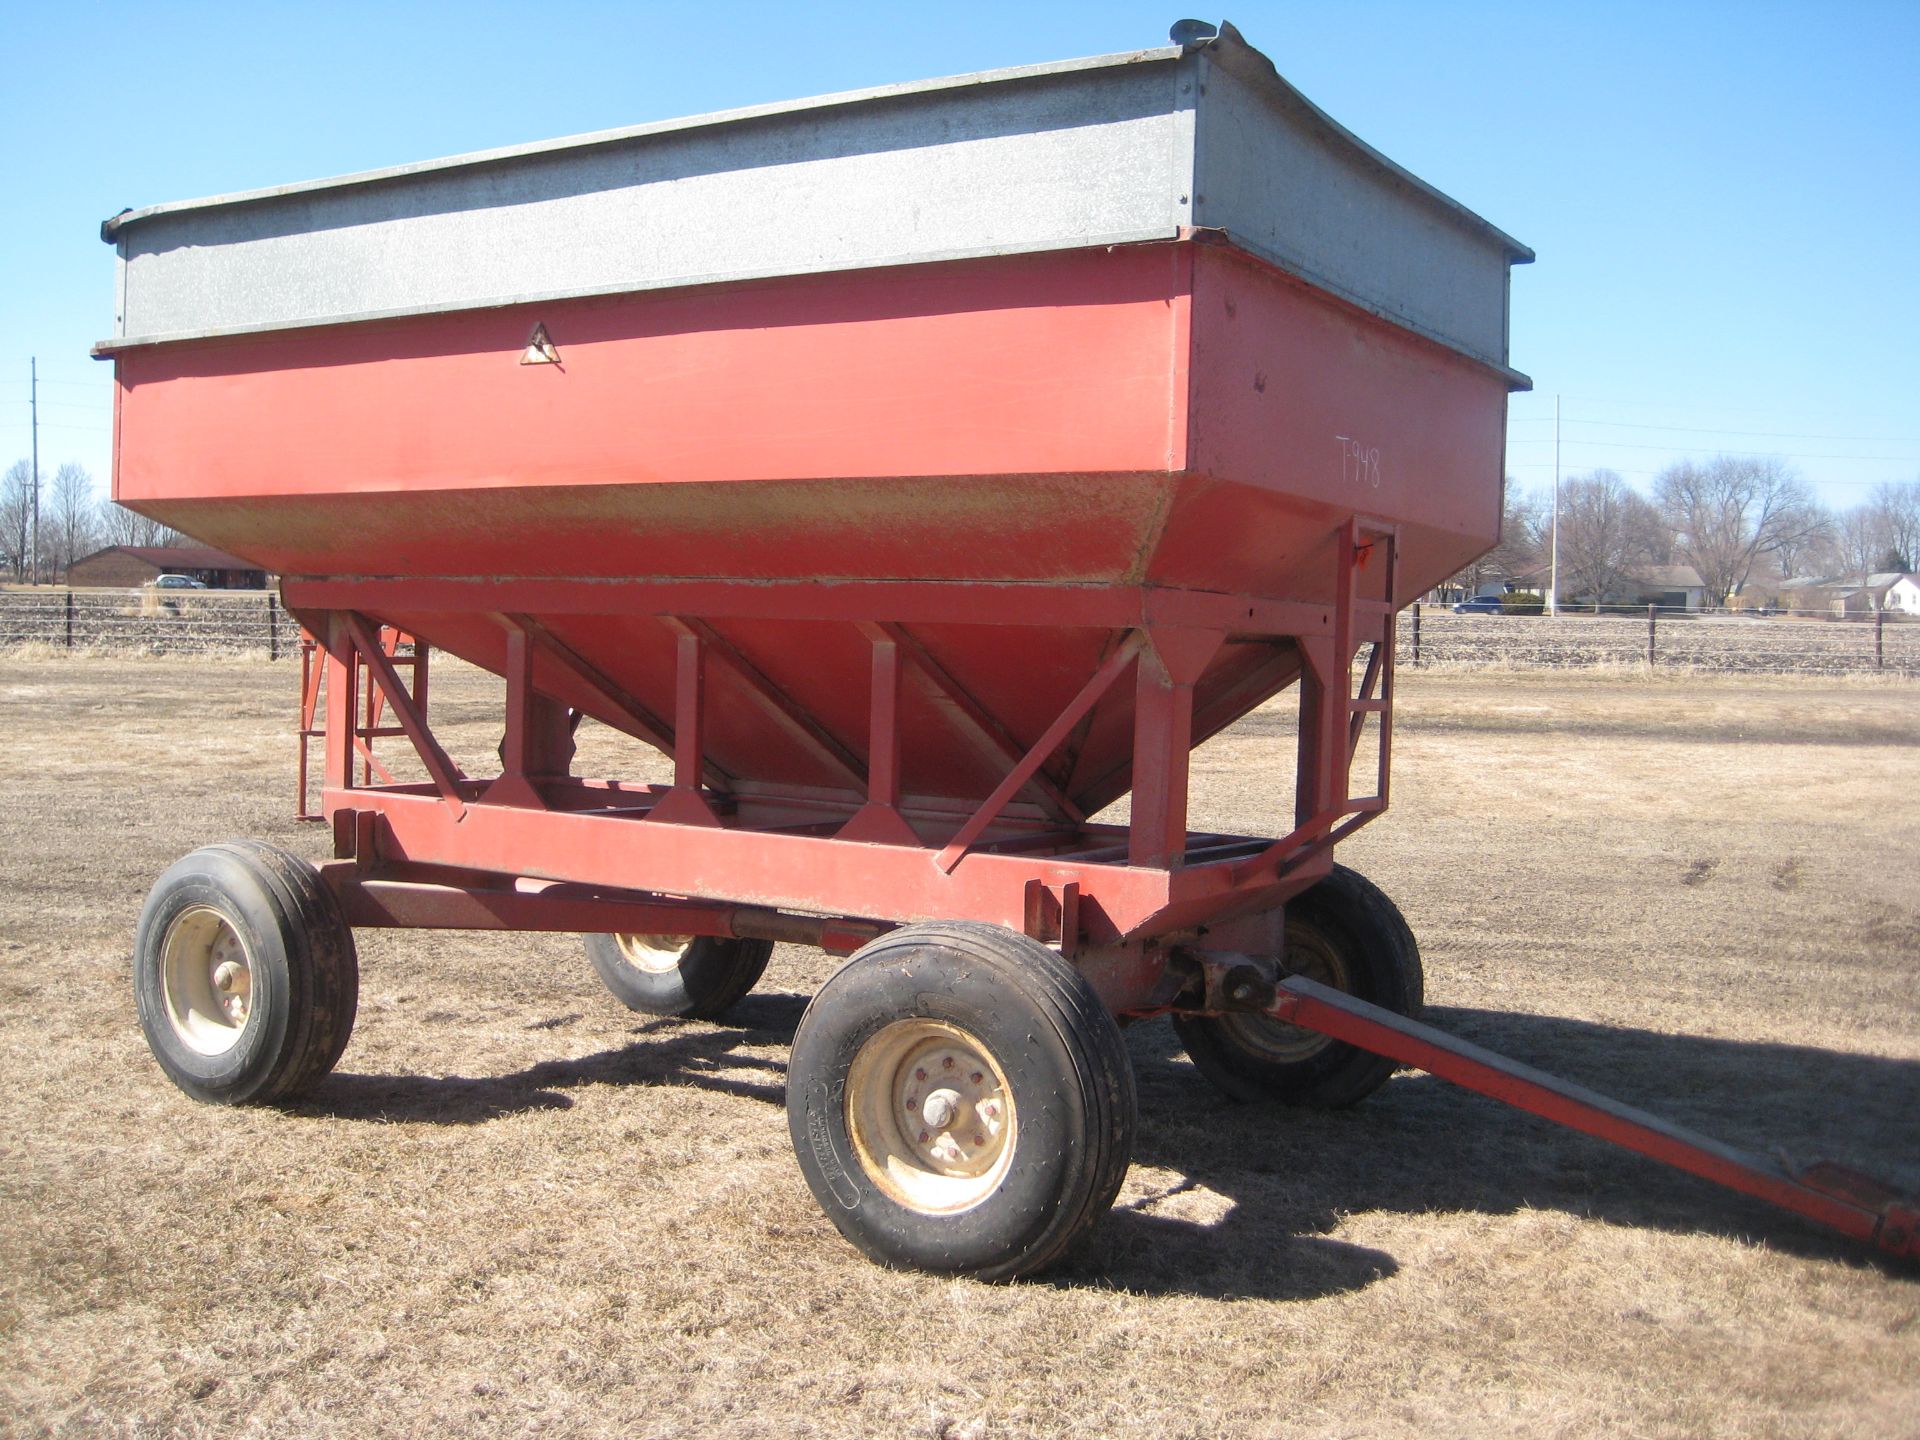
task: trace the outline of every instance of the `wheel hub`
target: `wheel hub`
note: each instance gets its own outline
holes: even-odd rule
[[[217,1056],[234,1048],[244,1031],[251,1008],[251,962],[244,941],[224,914],[212,907],[198,904],[181,912],[170,925],[162,945],[163,992],[169,1021],[179,1040],[202,1055]]]
[[[653,974],[670,973],[678,968],[692,944],[692,937],[681,935],[651,934],[621,934],[613,937],[624,961],[636,969]]]
[[[944,1022],[915,1018],[888,1025],[865,1044],[850,1068],[847,1095],[849,1130],[868,1176],[901,1203],[926,1211],[954,1211],[976,1204],[996,1188],[1011,1158],[1016,1127],[1014,1099],[1004,1075],[981,1041]]]

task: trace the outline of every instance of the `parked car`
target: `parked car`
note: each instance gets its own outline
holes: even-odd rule
[[[1454,604],[1452,608],[1453,613],[1464,614],[1501,614],[1504,610],[1502,597],[1495,595],[1475,596],[1467,601]]]
[[[160,574],[153,583],[158,589],[207,589],[205,582],[191,576],[180,574]]]

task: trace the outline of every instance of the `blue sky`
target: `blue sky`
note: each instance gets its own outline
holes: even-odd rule
[[[1860,502],[1877,482],[1920,475],[1920,3],[1569,5],[1243,2],[1228,16],[1309,96],[1368,141],[1536,249],[1540,262],[1515,272],[1512,355],[1538,389],[1513,401],[1509,470],[1525,486],[1551,480],[1554,395],[1563,395],[1565,472],[1611,466],[1642,487],[1670,460],[1724,450],[1784,455],[1834,507]],[[28,452],[27,359],[41,357],[43,474],[68,457],[107,475],[109,373],[85,354],[111,328],[111,252],[96,239],[98,221],[120,209],[756,102],[1161,43],[1177,10],[1130,1],[1042,6],[510,5],[23,5],[14,0],[0,21],[7,76],[0,100],[0,465]]]

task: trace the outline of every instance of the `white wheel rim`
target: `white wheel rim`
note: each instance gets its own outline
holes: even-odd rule
[[[621,934],[613,937],[623,961],[635,969],[651,974],[664,974],[677,970],[693,943],[693,937],[658,934]]]
[[[209,905],[188,906],[172,921],[163,940],[161,958],[162,986],[168,1019],[177,1038],[196,1053],[211,1057],[227,1053],[239,1043],[251,1011],[251,958],[244,941],[227,917]]]
[[[915,1017],[890,1023],[863,1044],[849,1070],[846,1091],[846,1118],[853,1147],[869,1179],[898,1204],[923,1213],[952,1214],[978,1205],[998,1188],[1010,1166],[1017,1139],[1017,1114],[1011,1087],[986,1046],[967,1032],[944,1022]]]

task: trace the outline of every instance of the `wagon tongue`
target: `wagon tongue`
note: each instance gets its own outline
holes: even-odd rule
[[[1897,1256],[1920,1260],[1920,1198],[1832,1161],[1820,1160],[1801,1167],[1738,1149],[1301,976],[1282,978],[1266,1014],[1389,1058],[1799,1214]]]

